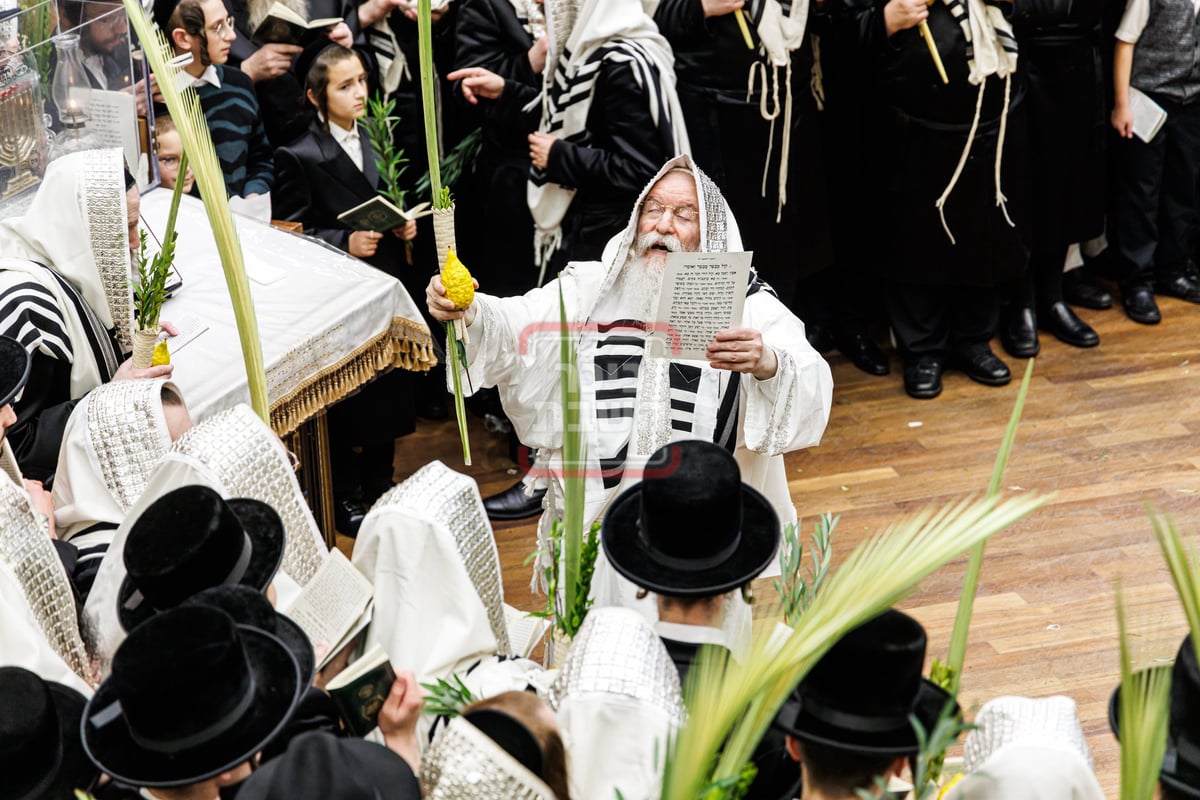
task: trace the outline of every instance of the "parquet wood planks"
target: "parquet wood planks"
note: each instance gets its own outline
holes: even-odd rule
[[[1143,510],[1144,501],[1174,516],[1187,533],[1200,529],[1200,307],[1162,298],[1163,324],[1139,326],[1117,311],[1079,313],[1102,335],[1100,348],[1079,351],[1044,335],[1022,424],[1004,483],[1007,492],[1055,492],[1047,508],[993,539],[988,548],[972,630],[961,699],[969,711],[998,694],[1068,695],[1076,700],[1103,788],[1114,799],[1118,784],[1118,751],[1107,725],[1107,702],[1119,675],[1113,585],[1121,579],[1144,661],[1173,657],[1186,626]],[[1016,378],[1010,386],[994,390],[973,383],[960,373],[947,372],[943,396],[931,401],[912,401],[903,392],[896,358],[891,376],[877,379],[857,371],[838,354],[830,355],[836,386],[831,421],[821,446],[787,456],[789,484],[807,532],[815,515],[828,510],[841,515],[834,542],[835,563],[867,535],[901,514],[984,490],[1024,364],[1005,356]],[[929,578],[902,606],[928,628],[931,656],[945,654],[966,560],[965,556]],[[529,522],[496,525],[508,601],[526,610],[536,606],[524,561],[534,546],[534,526]],[[461,470],[454,422],[421,423],[417,433],[397,443],[397,480],[435,456]],[[505,442],[486,433],[476,419],[472,432],[475,476],[485,497],[513,483]],[[777,612],[771,588],[757,586],[761,616]]]

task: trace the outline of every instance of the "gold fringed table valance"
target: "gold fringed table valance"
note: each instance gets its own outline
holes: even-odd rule
[[[438,363],[429,330],[425,326],[397,317],[388,329],[287,395],[271,399],[271,427],[281,436],[296,430],[301,424],[325,409],[355,392],[382,372],[395,368],[426,372]]]

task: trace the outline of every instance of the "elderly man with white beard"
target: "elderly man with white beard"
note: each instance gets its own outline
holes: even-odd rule
[[[608,243],[601,262],[571,262],[553,282],[519,297],[497,298],[478,292],[469,308],[457,311],[435,275],[426,290],[430,315],[441,321],[463,318],[468,335],[469,386],[497,386],[505,410],[522,441],[536,449],[535,485],[548,488],[539,534],[544,537],[561,510],[563,420],[561,411],[559,346],[560,294],[577,348],[581,390],[580,411],[587,456],[585,522],[599,519],[611,500],[642,477],[651,453],[671,441],[705,438],[735,453],[745,481],[768,496],[784,524],[796,518],[783,469],[783,453],[819,443],[831,408],[832,378],[828,365],[806,340],[804,326],[751,271],[741,327],[719,331],[707,346],[707,362],[676,360],[646,352],[645,341],[655,316],[668,251],[726,252],[742,250],[737,224],[715,184],[685,155],[668,161],[637,200],[628,228]],[[633,594],[604,564],[598,564],[593,587],[599,605]]]

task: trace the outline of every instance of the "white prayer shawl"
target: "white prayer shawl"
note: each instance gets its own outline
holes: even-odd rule
[[[1007,211],[1006,200],[1001,187],[1002,160],[1011,92],[1012,75],[1017,69],[1018,47],[1010,24],[999,7],[985,0],[942,0],[955,20],[959,22],[965,39],[969,70],[969,82],[979,87],[975,112],[970,131],[958,164],[946,188],[935,204],[939,212],[944,229],[952,244],[956,241],[946,222],[944,207],[967,163],[979,123],[987,79],[993,75],[1005,80],[1005,95],[996,147],[994,166],[995,201],[1010,226],[1015,226]]]
[[[58,662],[44,651],[42,641],[67,668],[86,683],[93,675],[92,665],[79,630],[74,595],[66,572],[49,536],[47,521],[33,509],[30,497],[23,484],[17,481],[0,478],[0,564],[8,573],[0,576],[0,584],[6,583],[10,575],[24,597],[25,603],[7,587],[3,590],[4,621],[0,623],[0,664],[20,664],[25,656],[54,665]],[[15,641],[32,642],[32,649],[28,656],[9,650],[11,636],[15,648]]]
[[[66,685],[90,697],[93,690],[81,677],[72,670],[50,644],[36,617],[21,585],[11,567],[0,559],[0,666],[14,666],[28,669],[44,679]]]
[[[33,201],[25,215],[0,222],[0,269],[25,271],[53,294],[64,315],[73,347],[71,394],[76,398],[98,385],[115,371],[116,364],[98,364],[95,348],[83,345],[95,338],[65,289],[38,264],[50,267],[76,289],[102,326],[113,331],[123,351],[131,352],[133,327],[130,255],[127,240],[127,210],[124,186],[123,157],[119,148],[72,153],[51,163]]]
[[[760,115],[771,123],[762,180],[762,196],[766,196],[767,177],[771,161],[775,123],[781,111],[779,71],[783,71],[784,77],[782,113],[783,117],[779,173],[776,222],[780,221],[783,207],[787,200],[787,175],[790,157],[790,142],[792,119],[792,52],[801,47],[805,38],[809,5],[808,0],[793,0],[786,13],[778,0],[762,0],[762,12],[756,27],[762,48],[770,64],[759,61],[753,62],[748,77],[747,98],[752,95],[757,81],[760,93]],[[819,70],[819,60],[813,68]]]
[[[71,541],[84,530],[102,522],[116,528],[143,491],[154,468],[172,444],[162,406],[161,395],[164,386],[180,391],[166,380],[116,381],[99,387],[84,397],[72,412],[64,432],[53,489],[56,529],[60,540]],[[112,530],[102,533],[111,542]]]
[[[519,24],[531,37],[536,42],[547,33],[547,25],[542,3],[537,0],[509,0],[514,10]]]
[[[545,16],[549,43],[541,96],[542,114],[539,130],[574,143],[587,144],[587,121],[596,81],[604,61],[629,63],[646,94],[651,116],[657,126],[670,125],[676,154],[691,152],[675,85],[674,59],[672,50],[638,0],[547,0]],[[546,263],[561,244],[561,223],[574,197],[575,190],[549,181],[544,171],[532,168],[526,197],[535,223],[535,258],[543,278]]]
[[[188,485],[208,486],[225,498],[249,497],[269,504],[280,514],[286,534],[283,562],[273,581],[279,608],[286,609],[329,553],[301,492],[285,448],[272,431],[244,403],[203,420],[174,443],[155,468],[143,492],[124,517],[101,564],[84,608],[98,640],[97,655],[105,672],[111,667],[111,658],[126,635],[117,618],[117,595],[126,574],[123,553],[130,527],[150,504],[170,491]]]
[[[626,230],[607,244],[603,262],[572,263],[551,283],[518,297],[496,298],[477,292],[478,310],[467,347],[471,386],[498,386],[504,408],[522,442],[537,450],[536,483],[548,489],[539,535],[544,537],[559,514],[562,494],[562,429],[558,333],[560,286],[568,322],[576,326],[581,388],[581,410],[589,459],[584,524],[600,519],[612,499],[640,479],[640,471],[657,445],[693,437],[715,441],[726,437],[717,424],[730,397],[736,400],[736,430],[727,432],[745,481],[768,496],[784,524],[796,518],[784,474],[783,453],[819,443],[831,408],[833,383],[828,365],[806,340],[803,323],[766,290],[752,291],[745,301],[742,325],[761,331],[764,343],[774,348],[779,364],[777,374],[768,381],[712,368],[703,362],[671,362],[651,370],[658,375],[695,374],[694,389],[646,385],[640,374],[653,358],[629,357],[630,367],[619,370],[617,392],[638,391],[632,412],[598,414],[611,401],[597,397],[597,351],[606,348],[601,327],[610,321],[592,315],[599,301],[609,295],[636,236],[638,211],[647,193],[668,170],[684,167],[698,178],[702,249],[708,252],[741,251],[742,245],[736,223],[717,187],[684,155],[668,161],[639,197]],[[613,573],[601,555],[592,587],[599,605],[633,597],[632,587]],[[605,462],[619,462],[620,482],[605,481]],[[662,402],[662,389],[668,388],[671,400],[686,400],[691,412],[680,412],[678,403]],[[731,650],[739,652],[741,630],[730,637]],[[642,608],[653,619],[652,603]]]

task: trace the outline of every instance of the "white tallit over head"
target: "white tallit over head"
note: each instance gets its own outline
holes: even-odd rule
[[[513,757],[485,733],[463,717],[455,717],[439,734],[422,761],[420,780],[421,796],[425,800],[559,800],[549,786]]]
[[[266,503],[276,510],[284,524],[286,539],[282,564],[273,581],[278,595],[278,607],[286,608],[327,557],[328,550],[304,499],[285,447],[271,429],[244,403],[203,420],[177,440],[157,464],[142,495],[127,512],[104,558],[86,602],[86,612],[97,635],[102,665],[106,670],[112,655],[126,634],[117,617],[117,595],[125,575],[124,546],[132,525],[150,504],[168,492],[186,485],[203,485],[212,488],[224,498],[252,498]]]
[[[691,152],[675,86],[674,57],[669,44],[644,10],[640,0],[545,0],[545,16],[549,40],[546,66],[543,72],[542,117],[539,130],[579,144],[586,144],[588,137],[586,125],[596,79],[603,61],[610,60],[631,64],[636,77],[645,88],[648,106],[656,125],[670,125],[676,153]],[[561,242],[561,224],[576,190],[548,181],[544,171],[533,169],[528,187],[528,202],[535,224],[535,256],[542,267]]]
[[[93,674],[91,662],[79,630],[74,595],[67,574],[50,538],[46,519],[33,510],[28,492],[13,481],[0,479],[0,561],[11,571],[22,588],[33,617],[52,650],[76,675],[86,682],[92,682]],[[0,653],[0,663],[8,663],[7,657]]]
[[[122,151],[116,148],[71,153],[51,163],[29,209],[23,216],[0,221],[0,269],[23,269],[52,291],[64,312],[75,351],[71,377],[73,398],[102,382],[85,343],[84,324],[59,285],[44,276],[44,270],[23,264],[26,259],[49,267],[72,284],[82,296],[103,328],[113,329],[118,342],[125,352],[131,351],[133,333],[131,267],[127,228],[128,224]]]
[[[505,620],[499,556],[475,481],[434,460],[384,494],[368,513],[356,539],[352,562],[375,586],[375,609],[367,635],[367,646],[380,643],[396,667],[413,671],[422,682],[445,678],[484,656],[511,653]]]
[[[548,694],[548,701],[557,714],[566,753],[572,754],[568,774],[572,800],[610,800],[615,797],[638,798],[659,797],[665,754],[685,717],[678,672],[658,635],[639,613],[622,607],[592,608],[574,640]]]
[[[163,387],[168,386],[178,393],[178,389],[165,379],[112,382],[98,387],[82,399],[72,412],[64,432],[53,489],[56,529],[60,539],[69,540],[76,534],[98,523],[117,526],[144,490],[153,470],[172,444],[161,401]]]
[[[973,720],[978,727],[969,734],[964,744],[964,766],[969,774],[946,795],[947,800],[1007,800],[1012,797],[1027,800],[1103,800],[1104,796],[1093,773],[1092,758],[1077,715],[1074,701],[1064,695],[1046,698],[1000,697],[986,703]]]

